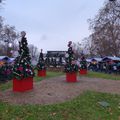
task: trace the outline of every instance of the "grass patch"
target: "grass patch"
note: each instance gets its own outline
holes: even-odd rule
[[[44,79],[48,79],[53,77],[57,77],[65,74],[62,72],[55,72],[47,71],[47,76],[45,77],[41,77],[35,76],[34,79],[35,83],[36,82],[40,81]],[[36,73],[37,76],[37,71],[35,71]]]
[[[119,120],[120,116],[120,96],[116,95],[107,94],[103,93],[91,92],[88,91],[73,100],[64,103],[52,105],[44,105],[46,106],[40,105],[26,105],[22,106],[16,105],[10,105],[6,103],[0,103],[0,119],[3,120]],[[109,103],[110,105],[110,106],[105,108],[99,105],[99,104],[97,103],[101,101],[105,101]]]
[[[12,81],[9,81],[5,83],[1,83],[0,86],[0,91],[3,91],[12,87]]]
[[[90,70],[86,76],[88,77],[95,78],[100,78],[112,80],[120,80],[120,75],[110,74],[101,73],[97,72],[92,72]]]
[[[36,76],[34,78],[34,82],[36,82],[40,81],[44,79],[48,79],[54,77],[60,76],[64,74],[63,72],[53,72],[47,71],[47,76],[45,77],[38,77],[37,75],[37,71],[34,72],[36,72]],[[4,83],[0,84],[0,90],[2,90],[3,91],[12,87],[12,81],[11,81]]]

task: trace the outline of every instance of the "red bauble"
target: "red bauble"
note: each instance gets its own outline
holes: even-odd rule
[[[18,69],[18,70],[23,71],[23,67],[20,66]]]

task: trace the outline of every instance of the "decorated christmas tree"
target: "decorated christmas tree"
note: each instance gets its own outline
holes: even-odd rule
[[[4,66],[0,66],[0,81],[5,81],[6,80],[5,77],[5,67]]]
[[[83,54],[80,61],[80,69],[87,69],[87,63],[85,58]]]
[[[45,63],[49,68],[50,62],[49,54],[46,55]]]
[[[21,37],[22,35],[21,41],[19,43],[19,49],[18,53],[20,54],[18,56],[15,60],[15,61],[13,69],[13,74],[14,78],[18,79],[19,80],[30,77],[33,77],[34,75],[34,70],[32,65],[31,64],[31,58],[29,54],[29,48],[26,46],[28,45],[26,37],[25,38],[26,33],[24,31],[22,32],[21,33]]]
[[[65,60],[66,61],[65,70],[66,73],[71,73],[79,71],[78,70],[78,66],[76,64],[75,57],[74,53],[72,49],[72,41],[69,41],[68,46],[69,47],[65,57],[66,57]]]
[[[0,65],[0,81],[5,81],[12,80],[12,66],[11,66],[6,63],[2,65]]]
[[[39,56],[39,58],[36,68],[37,66],[37,70],[46,70],[45,61],[43,55],[42,50],[42,48]]]

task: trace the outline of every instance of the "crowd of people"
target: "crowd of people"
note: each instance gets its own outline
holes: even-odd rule
[[[89,70],[97,72],[102,72],[106,73],[111,74],[111,73],[120,74],[120,62],[107,61],[103,62],[105,61],[101,62],[92,62],[88,63],[88,70]]]
[[[78,61],[77,62],[76,64],[78,65],[79,69],[87,69],[91,71],[97,72],[101,72],[109,74],[115,73],[113,74],[120,74],[120,61],[115,61],[111,60],[107,61],[92,61],[90,62],[86,61],[85,57],[82,57],[82,59]],[[0,81],[7,81],[12,79],[12,71],[13,67],[12,67],[13,65],[9,63],[5,62],[1,62],[0,65]],[[56,59],[48,59],[48,61],[46,57],[45,63],[47,67],[49,67],[54,66],[52,67],[62,66],[66,63],[62,62],[62,59],[59,59],[57,62]]]

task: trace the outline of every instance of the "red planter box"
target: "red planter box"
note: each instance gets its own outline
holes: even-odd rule
[[[66,73],[66,81],[69,82],[77,82],[77,76],[75,72],[73,73]]]
[[[46,77],[46,70],[38,70],[38,76],[42,77]]]
[[[87,73],[87,69],[80,69],[79,73],[81,74],[79,75],[86,75]]]
[[[13,91],[16,92],[25,92],[25,91],[33,89],[33,77],[29,77],[27,78],[23,78],[25,79],[17,80],[15,77],[13,80]]]

